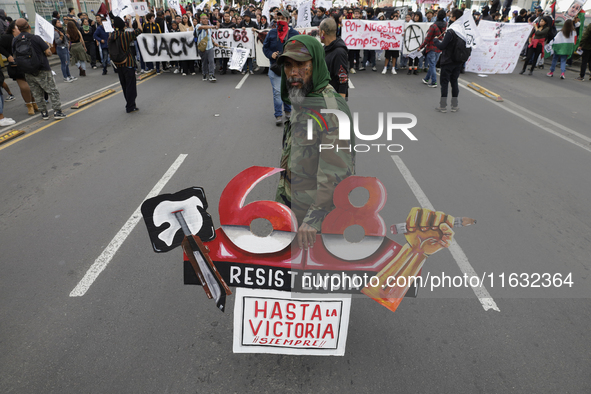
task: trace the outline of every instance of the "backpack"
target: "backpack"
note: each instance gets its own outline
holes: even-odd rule
[[[108,46],[109,55],[112,61],[116,64],[120,64],[124,63],[127,59],[127,53],[123,49],[121,43],[121,38],[117,39],[114,34],[111,34],[107,42]]]
[[[466,47],[466,41],[460,37],[456,35],[456,41],[454,49],[452,53],[451,60],[455,63],[464,63],[470,58],[472,49],[471,47],[469,48]]]
[[[34,76],[38,75],[42,67],[42,63],[36,51],[32,48],[31,37],[26,34],[22,33],[14,39],[13,48],[13,56],[19,70],[24,73],[34,75]]]

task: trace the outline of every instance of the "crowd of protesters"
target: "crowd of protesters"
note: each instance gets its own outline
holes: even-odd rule
[[[199,41],[205,37],[209,38],[203,51],[199,51],[201,59],[176,62],[144,62],[135,42],[130,43],[130,54],[138,61],[134,63],[136,76],[154,69],[156,73],[169,72],[183,76],[201,74],[204,81],[216,82],[216,72],[222,74],[239,72],[253,74],[261,70],[270,77],[275,101],[279,101],[277,74],[268,68],[258,67],[254,58],[249,58],[240,71],[228,69],[228,58],[214,58],[214,47],[218,45],[212,36],[212,29],[219,28],[265,30],[276,31],[282,20],[292,31],[297,22],[298,10],[288,6],[284,9],[274,8],[270,10],[269,17],[263,15],[263,3],[236,9],[226,5],[223,9],[206,5],[200,10],[196,4],[185,4],[180,16],[172,9],[151,8],[149,13],[135,21],[129,16],[124,19],[126,30],[131,32],[137,29],[144,33],[170,33],[192,31]],[[437,87],[437,68],[441,66],[441,42],[444,38],[448,25],[456,19],[451,15],[466,12],[466,4],[462,2],[459,8],[417,10],[398,8],[343,7],[330,9],[316,8],[312,10],[311,26],[321,27],[324,20],[331,19],[335,22],[335,37],[340,37],[343,21],[347,19],[386,20],[403,20],[408,23],[433,22],[420,48],[421,56],[411,57],[399,50],[361,50],[344,48],[347,54],[347,65],[331,77],[337,81],[368,68],[377,72],[377,61],[385,60],[382,74],[397,74],[399,70],[407,70],[407,75],[427,74],[420,79],[429,87]],[[524,46],[522,54],[523,67],[521,74],[531,64],[530,75],[537,66],[543,68],[543,46],[554,39],[554,58],[548,76],[553,76],[556,65],[560,64],[563,80],[566,64],[572,62],[572,54],[577,48],[582,57],[581,71],[578,80],[584,80],[587,66],[591,69],[591,35],[588,26],[578,48],[574,46],[580,22],[577,18],[567,21],[559,32],[555,29],[553,19],[538,7],[532,13],[526,10],[510,11],[511,2],[505,1],[504,6],[497,0],[493,0],[479,11],[472,9],[472,14],[477,25],[482,20],[516,23],[531,23],[533,27],[530,37]],[[69,83],[87,75],[87,70],[101,68],[104,76],[113,68],[108,49],[109,33],[103,27],[108,15],[99,13],[90,18],[87,13],[74,14],[71,7],[68,14],[63,17],[55,10],[51,23],[54,27],[54,40],[52,44],[60,60],[63,81]],[[19,31],[0,9],[0,22],[3,33],[0,39],[0,52],[12,62],[11,42]],[[10,77],[16,81],[31,115],[36,112],[38,99],[32,95],[25,78],[14,73]],[[273,65],[277,50],[264,52]],[[275,102],[275,116],[278,120],[282,111],[280,103]],[[445,85],[450,82],[454,91],[454,83],[450,75],[445,77]],[[9,94],[7,101],[15,98],[4,83],[4,87]],[[71,66],[78,68],[78,75],[71,73]],[[0,118],[0,125],[8,123]]]

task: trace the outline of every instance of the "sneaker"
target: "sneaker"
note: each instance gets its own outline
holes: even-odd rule
[[[580,77],[575,78],[575,80],[582,81],[584,81],[584,78],[579,76]]]
[[[378,70],[377,69],[374,65],[372,68],[372,72],[373,70],[374,72]]]
[[[97,69],[97,66],[92,66],[92,69]]]
[[[207,81],[207,76],[205,75],[202,76],[202,81]]]
[[[350,71],[351,74],[355,74],[356,72],[357,71],[353,68],[351,68]]]
[[[10,93],[6,99],[4,100],[9,101],[15,100],[15,96],[11,94]]]
[[[445,107],[437,107],[435,110],[442,113],[446,113],[447,112],[447,108]]]
[[[182,75],[182,76],[186,76],[187,74],[183,72]]]
[[[359,69],[359,71],[364,71],[365,70],[365,66],[360,66]]]
[[[191,73],[192,77],[193,76],[197,74],[194,72]]]
[[[565,74],[563,73],[561,73],[560,79],[565,79]]]
[[[241,74],[244,75],[247,73],[244,71],[242,71]]]
[[[396,71],[395,68],[392,68],[391,71],[392,74],[395,75],[398,73]]]
[[[459,111],[459,107],[453,107],[452,105],[451,110],[451,112],[455,112]]]
[[[162,73],[162,71],[161,70],[157,70],[156,73],[157,75],[158,73],[158,75]]]
[[[422,79],[421,77],[422,82],[427,85],[429,85],[429,81],[425,79]]]
[[[78,79],[79,78],[75,77],[71,76],[70,79],[72,81],[74,81]]]
[[[282,117],[280,116],[278,117],[276,117],[276,126],[281,126],[283,122]]]
[[[385,66],[382,72],[383,76],[384,75],[387,73],[387,69]]]
[[[418,75],[419,74],[418,69],[415,69],[413,72],[414,75]]]
[[[41,115],[43,120],[48,120],[49,118],[48,112],[46,111],[40,111]]]
[[[409,68],[407,74],[407,75],[411,75],[412,73],[412,69]]]
[[[551,71],[546,74],[548,77],[553,77],[553,72]]]
[[[285,117],[288,119],[290,119],[291,115],[291,112],[285,112]]]
[[[250,70],[249,73],[250,75],[254,75],[254,71],[252,70]]]
[[[214,75],[210,75],[209,80],[211,82],[216,82],[217,80]]]
[[[131,113],[139,111],[139,108],[135,107],[131,110],[126,111],[127,113]]]
[[[69,82],[73,82],[73,80],[68,77],[69,78],[64,78],[64,82],[71,83]]]
[[[108,71],[107,70],[103,70],[102,75],[107,75]]]
[[[256,72],[260,71],[260,67],[257,66],[254,70],[254,72]]]
[[[66,115],[61,111],[54,111],[54,119],[62,119],[66,118]]]
[[[179,72],[178,68],[177,70],[176,68],[173,72],[174,74],[178,74]]]
[[[1,127],[5,127],[8,126],[13,125],[16,123],[13,119],[9,118],[2,118],[4,119],[0,119],[0,125]]]
[[[437,83],[433,83],[426,85],[431,88],[436,88],[438,87]]]

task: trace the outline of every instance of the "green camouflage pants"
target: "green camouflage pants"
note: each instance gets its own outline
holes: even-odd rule
[[[36,77],[30,74],[25,74],[26,80],[29,85],[34,98],[37,103],[39,110],[43,112],[47,111],[47,106],[44,97],[44,91],[49,95],[54,112],[57,111],[61,111],[61,104],[59,92],[56,87],[54,79],[51,71],[46,71],[42,70]]]

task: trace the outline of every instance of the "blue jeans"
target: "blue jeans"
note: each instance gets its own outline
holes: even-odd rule
[[[566,69],[566,61],[568,56],[566,55],[558,55],[554,54],[553,57],[552,63],[550,68],[550,72],[554,72],[555,69],[557,64],[558,60],[560,60],[560,63],[561,73],[565,73]]]
[[[255,70],[253,68],[253,58],[247,58],[247,60],[244,65],[242,69],[242,72],[247,72],[247,66],[250,71],[251,71]]]
[[[63,76],[64,79],[71,77],[70,71],[69,68],[70,57],[69,50],[67,47],[62,48],[61,46],[57,46],[56,48],[56,52],[58,55],[60,59],[61,63],[61,69]]]
[[[107,48],[101,48],[101,62],[103,67],[103,71],[107,72],[107,68],[109,64],[110,59],[109,57],[109,53]]]
[[[426,74],[425,80],[427,81],[431,80],[432,85],[437,83],[436,65],[438,60],[441,53],[438,53],[434,51],[429,51],[426,56],[426,60],[428,67],[427,76]]]
[[[277,76],[270,68],[268,73],[271,83],[273,92],[274,110],[274,117],[282,117],[282,105],[286,113],[287,112],[291,112],[291,106],[283,102],[281,98],[281,76]]]
[[[364,56],[362,61],[361,64],[362,67],[365,67],[367,62],[369,62],[373,68],[374,67],[376,66],[376,55],[375,57],[376,51],[374,50],[364,50]]]

